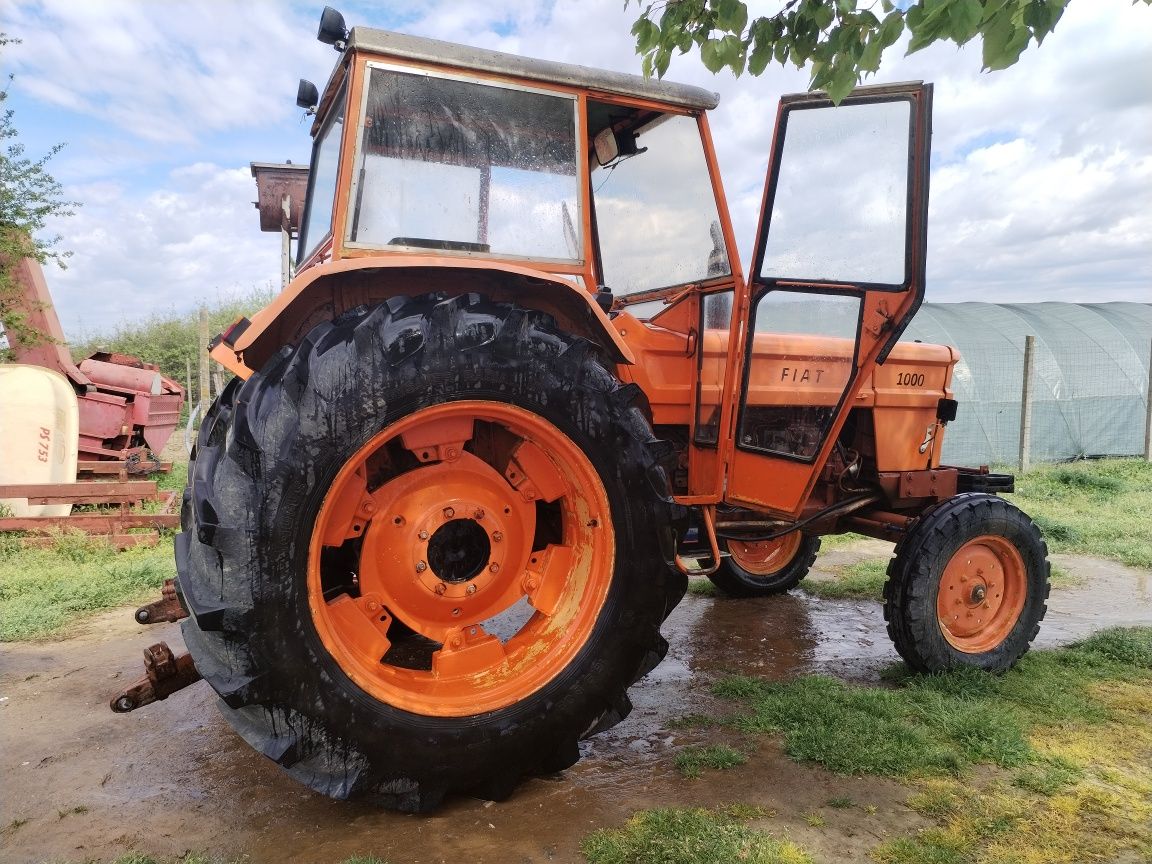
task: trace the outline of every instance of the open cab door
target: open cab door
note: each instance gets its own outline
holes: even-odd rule
[[[858,88],[837,107],[819,93],[785,96],[780,103],[749,285],[750,305],[738,372],[735,433],[727,463],[726,502],[799,517],[869,374],[886,357],[923,299],[931,126],[931,85],[918,83]]]

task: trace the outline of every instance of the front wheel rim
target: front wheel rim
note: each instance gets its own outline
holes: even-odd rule
[[[749,541],[729,540],[727,544],[729,552],[733,560],[740,568],[756,577],[769,577],[781,571],[795,558],[803,538],[798,530],[780,537],[765,541]]]
[[[1024,609],[1028,590],[1027,570],[1020,552],[1007,538],[994,535],[983,535],[966,542],[950,558],[941,576],[937,598],[937,611],[941,632],[951,646],[964,653],[977,654],[992,650],[1004,642],[1017,624]]]
[[[594,466],[576,443],[544,418],[510,404],[461,400],[419,410],[375,435],[340,468],[320,506],[309,547],[307,590],[312,621],[325,648],[348,677],[373,698],[399,709],[430,716],[467,716],[508,707],[538,691],[570,665],[591,635],[610,588],[615,552],[608,494]],[[396,618],[416,633],[417,663],[388,634]]]

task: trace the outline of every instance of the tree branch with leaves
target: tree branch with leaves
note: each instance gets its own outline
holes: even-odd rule
[[[65,146],[58,143],[39,159],[26,156],[24,145],[19,142],[12,109],[5,106],[13,76],[9,75],[8,84],[0,93],[0,327],[10,340],[28,346],[39,344],[50,338],[48,334],[38,332],[28,321],[25,298],[13,274],[16,265],[24,258],[33,258],[42,264],[53,261],[63,268],[70,253],[59,248],[60,237],[42,235],[49,219],[72,214],[77,203],[64,199],[62,186],[48,172],[45,164]],[[20,42],[16,39],[0,32],[0,49]],[[11,352],[7,347],[0,347],[0,360],[9,360]]]
[[[1031,43],[1041,44],[1057,25],[1069,0],[921,0],[899,3],[883,0],[867,3],[856,0],[787,0],[776,13],[752,18],[743,0],[626,0],[625,7],[634,3],[643,11],[632,27],[645,76],[664,76],[674,52],[685,54],[697,49],[706,68],[715,73],[727,67],[735,74],[761,75],[771,63],[811,68],[810,89],[825,90],[836,104],[866,77],[879,69],[883,51],[909,33],[908,55],[939,41],[963,45],[977,39],[982,42],[984,70],[995,71],[1014,65]],[[1150,5],[1152,0],[1133,0]]]

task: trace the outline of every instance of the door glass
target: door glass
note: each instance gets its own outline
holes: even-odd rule
[[[908,202],[909,148],[911,121],[910,102],[898,101],[790,109],[787,115],[786,137],[778,165],[778,179],[772,204],[771,219],[759,274],[762,279],[782,278],[794,280],[844,282],[899,286],[904,284]]]
[[[593,159],[592,181],[604,282],[619,297],[648,290],[728,275],[731,267],[721,231],[717,206],[697,121],[693,117],[665,115],[634,129],[626,125],[631,113],[622,108],[620,118],[609,115],[624,134],[636,133],[635,152],[600,165]]]
[[[715,445],[718,440],[723,387],[729,347],[733,291],[707,294],[702,298],[701,325],[701,340],[695,433],[694,442],[700,445]]]
[[[738,440],[741,447],[809,460],[816,456],[855,370],[856,340],[861,304],[858,296],[776,291],[763,293],[754,307],[746,389],[739,423]]]

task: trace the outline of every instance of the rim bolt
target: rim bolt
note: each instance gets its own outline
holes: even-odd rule
[[[367,513],[371,513],[375,512],[376,508],[376,504],[372,501],[369,500],[364,503],[362,507],[363,512]]]
[[[422,560],[417,562],[416,567],[416,572],[421,573],[425,572],[427,569],[427,564]]]
[[[450,507],[446,507],[443,511],[443,515],[445,519],[452,519],[455,515],[454,508]]]
[[[500,569],[500,565],[494,562],[489,565],[489,571],[493,573],[498,573]]]
[[[476,593],[477,589],[476,584],[469,584],[466,590],[466,595],[472,595]]]
[[[492,538],[494,542],[501,542],[504,536],[501,531],[496,531],[492,534]]]
[[[479,508],[474,511],[473,516],[474,520],[482,520],[485,516],[485,511]]]
[[[454,635],[450,640],[450,646],[455,649],[459,649],[463,645],[463,641],[462,637],[458,635]]]
[[[441,596],[445,594],[447,588],[447,584],[441,581],[434,587],[434,593]]]
[[[461,613],[461,609],[458,607],[453,609],[451,613],[454,617],[458,617]]]
[[[537,580],[532,577],[530,577],[525,580],[524,585],[525,589],[530,592],[536,590],[539,584]]]
[[[418,538],[423,541],[426,541],[429,537],[428,532],[423,530],[418,533]]]
[[[448,448],[445,455],[446,455],[447,460],[454,460],[458,458],[459,452],[454,448]]]

